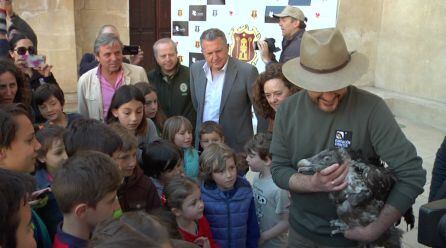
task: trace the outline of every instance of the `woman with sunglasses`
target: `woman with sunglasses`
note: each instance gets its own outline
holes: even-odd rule
[[[0,23],[4,23],[0,27],[0,58],[8,58],[10,49],[8,39],[11,39],[14,35],[18,33],[25,34],[33,43],[37,49],[37,37],[35,33],[29,24],[13,11],[12,0],[0,0]],[[6,25],[8,19],[9,23],[10,24]]]
[[[50,83],[57,84],[57,83],[51,71],[52,66],[47,64],[34,68],[28,67],[25,59],[26,55],[37,55],[37,50],[34,46],[32,41],[26,36],[22,34],[15,34],[10,41],[10,55],[16,65],[30,80],[31,89],[34,91],[36,89],[43,83]]]
[[[33,93],[40,85],[47,83],[58,85],[58,84],[51,71],[52,66],[47,64],[46,63],[40,66],[36,67],[28,67],[26,60],[26,56],[37,55],[37,51],[34,46],[32,41],[26,36],[22,34],[15,34],[10,41],[10,55],[13,60],[15,64],[23,73],[28,78],[30,87]],[[37,106],[33,102],[32,106],[36,123],[42,123],[46,121],[42,116]]]

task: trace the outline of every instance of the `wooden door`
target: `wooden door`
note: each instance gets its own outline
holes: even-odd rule
[[[148,71],[155,67],[156,63],[153,54],[153,44],[159,39],[165,37],[170,37],[171,31],[171,14],[170,10],[171,4],[171,0],[130,0],[129,5],[130,45],[138,45],[144,50],[144,59],[141,65]]]

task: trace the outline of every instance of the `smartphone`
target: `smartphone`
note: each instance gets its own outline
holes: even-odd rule
[[[139,51],[140,47],[136,45],[124,45],[122,51],[123,55],[137,55]]]
[[[31,206],[35,206],[43,204],[46,204],[47,199],[45,199],[48,195],[49,192],[51,192],[51,188],[49,187],[43,189],[35,191],[32,193],[28,202]],[[43,203],[42,202],[43,200]]]
[[[22,59],[26,62],[27,67],[32,68],[36,68],[45,65],[46,57],[43,55],[32,55],[24,54],[26,55],[21,55]]]

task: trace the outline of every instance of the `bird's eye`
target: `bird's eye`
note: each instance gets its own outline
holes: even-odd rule
[[[323,159],[323,160],[328,162],[328,160],[329,162],[331,158],[329,156],[325,156]]]

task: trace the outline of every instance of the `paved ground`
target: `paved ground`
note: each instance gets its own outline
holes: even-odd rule
[[[416,218],[416,227],[412,230],[404,234],[403,240],[404,244],[404,247],[410,248],[427,247],[418,243],[417,241],[418,225],[418,213],[419,207],[428,201],[429,190],[432,170],[436,152],[440,146],[446,134],[446,133],[425,125],[415,123],[401,119],[397,119],[397,120],[408,139],[414,143],[417,149],[418,154],[423,158],[423,166],[427,172],[427,181],[424,189],[424,193],[417,198],[414,207],[414,211]]]

